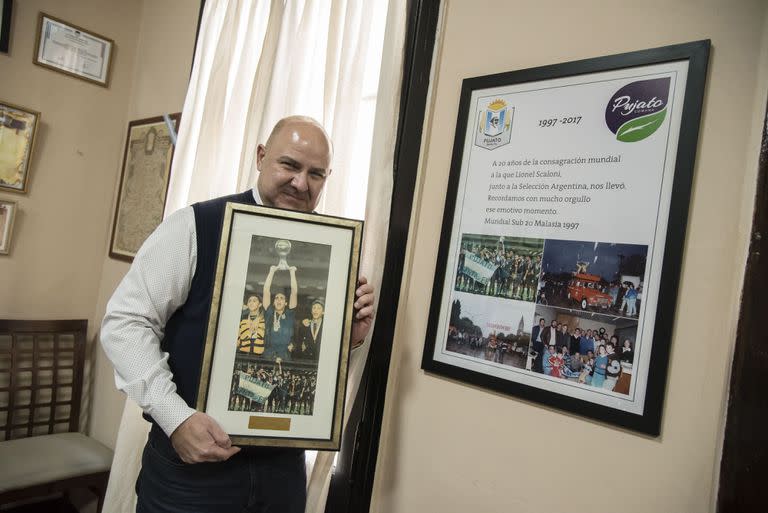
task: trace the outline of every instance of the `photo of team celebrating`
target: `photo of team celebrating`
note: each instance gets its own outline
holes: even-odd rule
[[[456,281],[454,287],[456,291],[532,302],[535,298],[540,274],[544,241],[540,239],[484,235],[463,234],[457,268]]]
[[[312,415],[322,335],[331,246],[262,236],[253,236],[237,339],[232,345],[236,352],[228,410],[241,411]]]
[[[536,324],[532,329],[530,350],[527,370],[553,377],[571,381],[585,386],[629,395],[636,353],[637,321],[617,316],[610,316],[538,305],[535,314]]]

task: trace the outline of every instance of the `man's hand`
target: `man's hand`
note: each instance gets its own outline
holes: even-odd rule
[[[173,447],[184,462],[191,463],[224,461],[240,451],[240,447],[232,447],[230,439],[214,419],[202,412],[196,412],[181,424],[175,430],[170,437]]]
[[[355,312],[352,327],[352,341],[353,347],[357,345],[363,341],[367,335],[372,325],[374,314],[374,310],[373,306],[375,297],[374,287],[368,283],[367,277],[361,276],[358,281],[358,287],[356,291],[356,300],[354,304]]]

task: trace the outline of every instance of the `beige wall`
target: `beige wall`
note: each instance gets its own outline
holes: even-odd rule
[[[649,0],[645,1],[554,0],[545,2],[447,0],[443,45],[437,64],[433,106],[426,119],[430,129],[423,154],[397,325],[372,510],[381,513],[472,512],[585,512],[615,510],[625,513],[700,513],[712,510],[728,377],[746,243],[748,215],[753,200],[757,143],[768,90],[766,48],[768,41],[768,5],[760,0],[726,1]],[[439,235],[433,215],[443,211],[461,82],[461,78],[689,41],[708,38],[713,42],[674,332],[661,436],[655,439],[424,373],[420,368]]]
[[[41,123],[33,159],[29,191],[25,196],[0,192],[0,197],[19,201],[19,215],[16,220],[11,256],[0,256],[0,318],[54,319],[59,318],[84,318],[89,320],[89,358],[86,374],[85,412],[89,413],[88,432],[104,443],[113,447],[124,399],[115,389],[112,371],[95,339],[108,297],[128,268],[128,264],[107,257],[127,121],[182,110],[190,70],[199,3],[187,0],[140,1],[112,0],[27,0],[14,2],[11,54],[0,54],[0,100],[41,111]],[[110,88],[104,88],[32,65],[37,14],[42,11],[114,39],[116,45]]]

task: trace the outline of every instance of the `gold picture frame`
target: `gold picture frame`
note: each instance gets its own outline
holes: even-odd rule
[[[110,82],[112,67],[112,59],[115,44],[113,40],[97,33],[42,12],[38,16],[38,20],[33,63],[39,66],[61,73],[107,88]]]
[[[225,212],[196,408],[215,418],[236,444],[339,451],[340,446],[356,287],[363,226],[362,221],[247,205],[228,203]]]
[[[16,202],[8,200],[0,199],[0,255],[6,255],[10,254],[10,250],[13,233],[13,227],[18,207]]]
[[[24,194],[28,190],[31,161],[41,114],[39,112],[6,102],[0,100],[0,191],[5,191]]]
[[[162,221],[165,206],[174,150],[173,139],[163,116],[134,120],[129,123],[124,150],[119,189],[113,217],[113,226],[109,254],[113,258],[131,262],[143,242]],[[174,130],[178,131],[181,113],[168,115],[174,124]]]

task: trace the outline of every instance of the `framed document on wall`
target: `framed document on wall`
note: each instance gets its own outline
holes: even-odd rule
[[[114,40],[41,12],[38,17],[38,24],[35,51],[33,62],[40,66],[106,87],[109,86]]]
[[[228,203],[225,212],[197,404],[197,409],[211,415],[231,436],[235,444],[339,450],[351,334],[363,221],[261,207]]]
[[[113,226],[109,257],[128,261],[132,261],[140,246],[162,221],[170,177],[171,166],[175,147],[168,126],[163,116],[130,121],[127,132],[118,196],[113,219]],[[175,131],[178,131],[181,113],[168,115]]]
[[[710,42],[697,42],[467,79],[463,83],[422,368],[427,371],[648,434],[659,434],[678,284]]]

